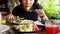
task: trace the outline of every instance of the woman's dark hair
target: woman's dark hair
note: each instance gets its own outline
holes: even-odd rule
[[[33,0],[35,1],[34,4],[35,5],[36,4],[38,0]],[[20,4],[22,4],[22,0],[19,0]]]

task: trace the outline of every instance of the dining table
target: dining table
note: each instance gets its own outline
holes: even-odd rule
[[[46,31],[44,30],[42,30],[36,33],[37,34],[46,34]]]
[[[46,34],[46,31],[44,26],[43,29],[37,32],[34,33],[36,34]],[[10,34],[12,34],[12,31],[15,32],[12,30],[13,26],[13,23],[7,23],[6,25],[10,26],[11,27],[11,31]],[[57,33],[60,34],[60,31]],[[16,33],[14,33],[14,34],[15,34]]]
[[[46,30],[45,30],[45,27],[43,27],[43,29],[37,32],[35,32],[35,34],[46,34]],[[14,31],[12,29],[13,28],[13,24],[12,23],[8,23],[6,24],[7,25],[11,27],[11,31],[10,34],[14,33],[15,34]],[[60,34],[60,32],[58,34]],[[13,31],[13,32],[12,32]]]
[[[12,30],[14,32],[12,29],[14,24],[12,23],[8,23],[8,22],[5,24],[11,27],[11,31],[10,34],[12,34]],[[42,29],[44,30],[40,30],[39,32],[36,32],[36,34],[46,34],[46,30]],[[43,20],[42,22],[44,22]],[[59,32],[59,34],[60,34],[60,33]]]

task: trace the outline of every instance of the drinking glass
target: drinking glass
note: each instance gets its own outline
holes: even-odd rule
[[[59,20],[47,20],[49,21],[45,21],[45,25],[46,31],[47,34],[58,34],[59,30]]]

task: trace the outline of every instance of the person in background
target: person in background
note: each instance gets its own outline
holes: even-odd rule
[[[19,0],[10,0],[11,6],[14,8],[16,2],[16,5],[19,5]]]
[[[24,17],[24,19],[27,19],[27,20],[33,20],[33,21],[37,21],[39,19],[39,20],[48,20],[48,18],[45,13],[44,13],[43,8],[41,5],[37,3],[38,0],[19,0],[20,1],[20,5],[17,6],[13,9],[12,14],[7,16],[7,21],[14,21],[18,15],[19,16],[19,18],[23,18]],[[9,17],[9,16],[11,16]],[[40,17],[38,18],[38,17]],[[39,18],[40,18],[40,19]]]

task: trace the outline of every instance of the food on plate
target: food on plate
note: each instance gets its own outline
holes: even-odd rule
[[[36,24],[32,24],[28,25],[21,25],[17,26],[15,25],[14,27],[15,29],[20,31],[21,32],[27,32],[39,30],[39,29]]]
[[[36,24],[34,24],[32,25],[33,29],[32,27],[33,31],[39,30],[39,29]]]
[[[28,25],[20,25],[20,27],[19,31],[24,32],[32,31],[32,24]]]
[[[24,20],[21,25],[20,23],[17,27],[17,25],[14,25],[14,27],[15,29],[20,31],[21,32],[29,32],[39,30],[39,29],[36,24],[34,24],[29,20]]]
[[[19,28],[19,26],[15,25],[14,26],[14,27],[17,31]]]
[[[31,20],[24,20],[20,23],[23,24],[33,24]]]

